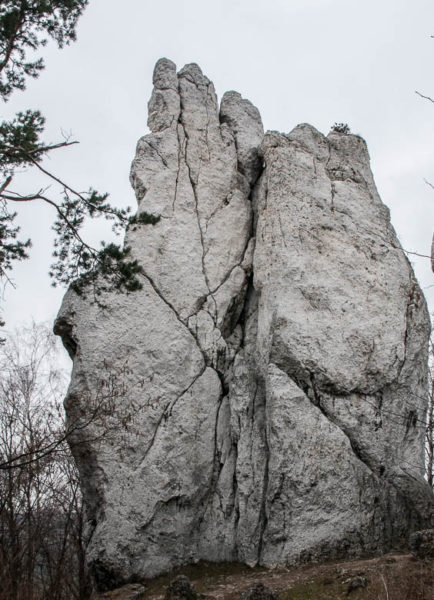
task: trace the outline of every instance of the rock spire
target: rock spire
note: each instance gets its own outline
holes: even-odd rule
[[[71,445],[81,474],[90,540],[88,559],[100,590],[148,577],[196,560],[235,561],[268,566],[383,551],[415,529],[430,525],[433,499],[424,481],[423,434],[427,373],[427,347],[430,325],[425,301],[390,223],[389,211],[379,198],[370,169],[367,147],[362,137],[333,132],[326,137],[308,124],[299,125],[291,133],[264,132],[258,110],[236,92],[225,93],[219,106],[213,84],[194,63],[177,72],[173,62],[162,58],[155,67],[148,122],[150,133],[139,139],[130,178],[138,200],[138,215],[148,213],[159,217],[158,223],[132,225],[124,240],[143,267],[142,289],[129,295],[107,291],[103,299],[105,307],[68,290],[55,326],[73,356],[74,366],[66,404],[69,422],[86,423],[99,400],[110,400],[103,417],[74,432]]]

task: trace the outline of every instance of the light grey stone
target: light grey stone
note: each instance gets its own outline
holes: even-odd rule
[[[125,241],[143,268],[142,289],[129,295],[106,291],[102,298],[105,309],[88,295],[81,297],[68,290],[55,326],[75,361],[66,403],[69,422],[78,425],[70,441],[81,474],[90,540],[88,558],[99,590],[159,574],[178,566],[203,559],[271,566],[386,550],[412,530],[430,526],[434,499],[423,479],[423,425],[425,407],[429,318],[425,301],[390,223],[389,212],[379,198],[371,172],[366,144],[361,137],[333,132],[327,137],[305,123],[287,134],[263,131],[258,109],[234,91],[224,95],[219,109],[213,85],[195,63],[177,72],[172,62],[162,58],[155,67],[153,92],[149,105],[149,133],[139,140],[130,175],[141,212],[161,217],[156,224],[130,226]],[[96,409],[109,398],[101,419]]]
[[[258,109],[247,99],[243,99],[238,92],[232,91],[224,94],[222,98],[220,109],[220,121],[227,123],[234,136],[237,152],[238,162],[240,171],[247,179],[250,186],[255,184],[262,167],[262,159],[259,153],[259,148],[261,144],[264,133],[262,122]]]

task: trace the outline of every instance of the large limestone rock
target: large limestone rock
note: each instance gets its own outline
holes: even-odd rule
[[[175,64],[163,58],[156,64],[148,123],[151,133],[140,139],[130,175],[141,212],[161,217],[156,224],[137,224],[127,232],[126,242],[143,267],[142,289],[131,294],[105,293],[102,304],[68,291],[55,326],[75,360],[66,406],[74,430],[71,443],[81,474],[90,540],[88,559],[100,590],[164,572],[176,566],[202,559],[272,565],[386,550],[413,530],[428,526],[432,518],[433,498],[423,479],[423,428],[426,391],[429,320],[426,304],[374,185],[365,141],[357,136],[335,133],[325,137],[309,125],[299,125],[290,134],[264,133],[257,108],[233,91],[224,95],[219,108],[213,85],[193,63],[176,72]]]

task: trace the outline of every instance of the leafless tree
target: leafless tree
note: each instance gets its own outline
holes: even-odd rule
[[[433,234],[431,246],[431,255],[430,253],[431,265],[432,270],[434,273],[434,234]],[[432,103],[434,103],[434,99],[431,97],[427,95],[421,93],[417,91],[415,91],[416,94],[422,98]],[[425,183],[431,187],[434,188],[433,184],[426,180],[425,179]],[[429,37],[434,38],[434,35]]]
[[[95,389],[86,393],[76,411],[70,411],[69,419],[65,420],[62,403],[66,390],[67,375],[58,367],[58,342],[47,326],[35,324],[8,337],[0,350],[0,600],[86,600],[90,593],[90,583],[85,560],[87,542],[84,511],[79,482],[79,475],[70,450],[80,452],[89,444],[94,445],[129,428],[133,415],[132,408],[125,409],[122,400],[129,393],[131,372],[127,363],[109,367],[103,360],[100,371],[103,377],[96,381]]]
[[[83,531],[83,510],[77,472],[67,444],[61,403],[65,390],[65,376],[56,366],[56,340],[47,327],[34,325],[14,336],[10,336],[6,344],[0,347],[0,490],[0,571],[1,577],[0,600],[83,600],[89,596],[89,582],[84,560],[85,542]]]
[[[428,406],[426,418],[426,445],[425,443],[426,453],[427,479],[430,485],[434,490],[434,335],[432,335],[430,342],[430,359],[429,382],[429,391]]]

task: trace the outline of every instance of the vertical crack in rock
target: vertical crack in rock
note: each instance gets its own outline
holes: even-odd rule
[[[203,275],[209,292],[210,292],[210,287],[209,282],[206,271],[205,264],[205,254],[203,232],[201,227],[199,214],[198,207],[199,205],[197,193],[196,184],[192,178],[191,169],[188,159],[188,144],[189,140],[185,125],[181,123],[184,133],[186,141],[185,148],[185,160],[188,172],[190,182],[194,197],[195,205],[195,211],[202,249],[202,253],[201,258]],[[199,169],[199,177],[200,175],[200,167]],[[182,102],[181,105],[182,108]]]
[[[258,553],[257,558],[258,564],[261,564],[265,534],[268,522],[267,507],[267,497],[269,489],[269,472],[270,450],[268,442],[268,433],[267,429],[269,425],[266,418],[264,427],[265,455],[262,491],[262,497],[259,518],[259,523],[260,529],[259,534]],[[265,408],[265,415],[267,415],[266,406]]]
[[[192,169],[188,154],[189,154],[189,135],[187,129],[186,124],[183,120],[183,112],[185,108],[183,101],[183,94],[178,82],[178,92],[180,97],[181,109],[179,120],[184,132],[185,140],[184,157],[187,168],[189,178],[194,197],[195,207],[195,211],[202,249],[202,253],[201,258],[203,275],[209,292],[211,296],[210,287],[205,264],[205,256],[204,237],[199,214],[199,202],[197,188],[197,184],[199,183],[202,161],[202,156],[200,156],[197,177],[197,181],[195,181],[192,175]],[[209,125],[208,102],[209,83],[206,86],[206,93],[205,106],[207,117],[207,121],[205,131],[205,143],[208,153],[208,161],[210,157],[210,153],[208,145],[208,129]],[[189,82],[198,87],[194,79],[190,78],[187,75],[186,78]]]
[[[306,123],[285,134],[264,131],[258,109],[236,92],[224,93],[219,108],[212,83],[194,63],[177,72],[174,63],[162,58],[155,66],[148,121],[150,132],[139,140],[130,176],[141,211],[162,217],[156,224],[130,227],[125,242],[144,269],[143,288],[130,295],[107,291],[102,299],[108,311],[68,290],[55,327],[75,361],[66,405],[69,417],[87,413],[89,398],[97,398],[106,367],[129,364],[129,379],[115,396],[111,423],[123,414],[111,435],[94,438],[78,430],[72,447],[84,486],[89,535],[88,561],[99,591],[139,578],[152,577],[187,563],[202,560],[243,562],[268,566],[385,551],[415,528],[429,525],[433,516],[433,498],[423,479],[423,431],[416,426],[425,413],[429,324],[427,306],[376,190],[363,138],[332,132],[326,137]]]
[[[334,182],[332,178],[332,174],[329,168],[330,160],[331,162],[332,151],[330,142],[328,140],[328,156],[327,161],[325,165],[325,169],[329,177],[330,181],[330,189],[331,199],[330,208],[333,213],[334,211],[334,199],[336,192],[336,190]],[[315,157],[314,159],[314,166],[315,176],[317,173],[316,168]]]
[[[220,461],[221,456],[218,447],[218,431],[219,419],[223,401],[224,399],[224,390],[222,386],[221,395],[218,404],[214,427],[214,433],[212,442],[213,448],[213,458],[211,475],[207,486],[206,487],[206,493],[203,500],[203,505],[197,520],[197,528],[199,531],[205,520],[207,511],[214,499],[213,495],[217,496],[218,503],[222,512],[223,512],[222,503],[217,485],[223,465]]]
[[[176,125],[178,145],[177,162],[177,168],[174,194],[172,206],[172,211],[176,210],[175,209],[175,205],[177,197],[178,189],[178,185],[181,166],[182,148],[179,132],[180,123],[178,121]]]

